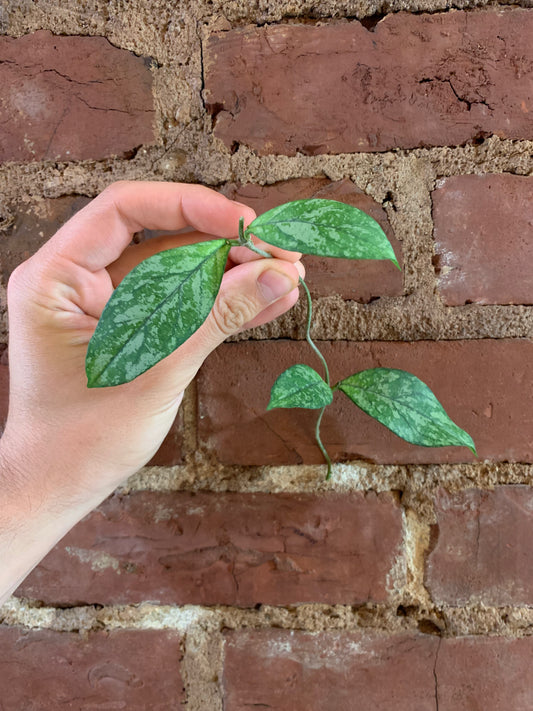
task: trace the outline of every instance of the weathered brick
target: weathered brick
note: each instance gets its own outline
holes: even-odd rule
[[[433,194],[433,207],[436,262],[439,291],[446,305],[455,306],[470,303],[497,304],[533,304],[533,273],[530,266],[533,260],[533,177],[507,175],[473,175],[455,176],[441,180]]]
[[[381,226],[387,235],[393,246],[399,262],[401,263],[401,245],[394,235],[386,214],[382,206],[358,188],[349,179],[333,182],[323,178],[311,178],[286,181],[267,186],[249,184],[241,186],[227,185],[223,192],[230,198],[251,206],[258,215],[272,208],[289,201],[310,198],[321,198],[341,201],[359,209],[373,217]],[[309,256],[303,258],[306,268],[306,282],[314,296],[327,296],[338,293],[342,298],[366,302],[381,296],[397,296],[403,293],[401,272],[389,261],[331,259]]]
[[[480,459],[533,462],[533,409],[527,394],[533,392],[533,372],[529,365],[533,356],[533,343],[526,340],[488,340],[434,342],[324,342],[319,345],[330,367],[332,383],[368,367],[393,367],[410,371],[429,385],[454,421],[469,432],[474,439]],[[199,413],[199,438],[223,463],[244,465],[318,463],[323,461],[314,439],[316,410],[266,410],[272,385],[279,373],[299,361],[319,369],[318,363],[305,342],[263,341],[224,344],[211,354],[201,370],[198,379]],[[425,448],[407,444],[361,411],[343,393],[335,393],[334,404],[326,409],[321,428],[323,442],[335,460],[364,459],[380,463],[427,463],[473,461],[473,455],[465,448]]]
[[[40,31],[18,38],[0,37],[0,82],[3,100],[0,104],[0,161],[71,160],[98,159],[108,156],[124,154],[143,144],[154,143],[154,111],[151,74],[146,61],[130,52],[113,47],[104,37],[56,36],[47,31]]]
[[[155,455],[152,458],[147,464],[147,466],[161,466],[165,467],[174,466],[183,463],[183,415],[181,407],[170,429]]]
[[[533,686],[531,682],[530,665],[533,652],[533,641],[531,637],[518,639],[468,637],[468,638],[443,639],[435,664],[435,697],[438,701],[439,711],[454,711],[458,709],[472,709],[481,708],[485,711],[525,710],[533,707]]]
[[[79,196],[68,196],[52,199],[45,199],[26,208],[15,210],[15,216],[13,224],[6,230],[0,234],[0,265],[3,283],[7,285],[10,274],[17,266],[35,253],[44,243],[50,239],[61,226],[90,201],[89,197]]]
[[[150,709],[182,709],[183,685],[180,674],[181,653],[179,635],[174,631],[145,630],[139,631],[123,630],[90,632],[87,637],[74,633],[57,632],[49,630],[29,630],[12,627],[0,627],[0,706],[7,711],[38,709],[42,711],[55,711],[59,708],[72,709],[127,709],[131,711]]]
[[[473,489],[452,494],[441,491],[436,501],[437,523],[433,530],[434,547],[428,558],[426,572],[426,583],[435,602],[459,605],[474,601],[480,601],[487,605],[533,605],[533,553],[530,542],[533,519],[533,490],[525,486],[502,486],[490,491]]]
[[[124,497],[111,497],[75,527],[24,581],[17,594],[55,604],[98,603],[134,603],[147,600],[163,603],[252,606],[257,603],[280,604],[312,602],[353,604],[388,600],[387,577],[401,551],[401,511],[393,498],[388,494],[308,495],[152,493],[143,492]]]
[[[261,154],[306,154],[335,153],[460,144],[492,133],[504,138],[533,139],[531,67],[533,63],[533,11],[518,9],[504,11],[493,9],[473,12],[458,11],[434,14],[391,13],[369,31],[359,22],[320,25],[290,24],[237,29],[213,34],[205,45],[206,99],[215,120],[214,133],[230,147],[243,143]]]
[[[473,638],[441,639],[433,635],[403,634],[388,636],[357,632],[336,632],[310,633],[268,629],[231,631],[226,633],[223,681],[224,709],[228,711],[244,711],[251,708],[271,708],[277,711],[320,711],[327,708],[344,711],[360,708],[370,711],[450,711],[481,708],[485,711],[500,711],[504,709],[529,709],[533,703],[533,687],[529,681],[533,639]]]

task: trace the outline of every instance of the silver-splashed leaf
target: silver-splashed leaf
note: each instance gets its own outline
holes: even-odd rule
[[[338,201],[322,199],[305,199],[287,203],[267,211],[255,219],[247,228],[246,234],[252,234],[269,244],[285,249],[313,255],[353,259],[390,260],[399,267],[392,246],[379,224],[367,214],[356,208]]]
[[[106,305],[89,345],[86,358],[86,371],[89,387],[100,387],[118,385],[132,380],[174,351],[200,327],[210,313],[219,289],[230,247],[223,238],[166,250],[151,256],[136,266],[121,282]]]
[[[296,364],[281,373],[275,382],[271,390],[271,397],[267,409],[282,408],[295,408],[318,409],[330,404],[332,400],[332,393],[331,389],[314,369],[304,364]]]
[[[402,370],[385,368],[374,368],[357,373],[339,382],[336,387],[343,392],[360,408],[407,442],[428,447],[453,446],[466,446],[477,456],[472,438],[451,420],[438,400],[428,386],[412,374]]]

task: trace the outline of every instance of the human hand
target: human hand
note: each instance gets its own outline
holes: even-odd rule
[[[87,346],[104,307],[116,285],[139,261],[158,251],[204,239],[236,236],[241,215],[248,225],[255,216],[254,211],[207,188],[194,185],[151,182],[122,182],[113,184],[63,226],[36,254],[16,269],[8,284],[10,388],[9,415],[0,445],[0,467],[5,491],[12,491],[11,504],[16,512],[21,499],[27,500],[33,513],[38,507],[48,523],[51,511],[70,510],[68,528],[115,489],[123,480],[144,465],[157,450],[175,418],[183,393],[207,355],[229,335],[276,318],[296,303],[298,278],[304,273],[298,254],[262,245],[276,258],[263,260],[245,248],[233,248],[214,308],[204,324],[175,352],[130,383],[111,388],[87,389],[84,365]],[[180,230],[190,226],[196,231],[151,239],[139,245],[129,247],[133,234],[144,228],[155,230]]]

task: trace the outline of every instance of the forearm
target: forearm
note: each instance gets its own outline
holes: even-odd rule
[[[0,439],[0,605],[6,600],[30,572],[66,533],[82,518],[105,498],[107,492],[81,492],[72,488],[56,486],[58,468],[69,465],[57,456],[57,451],[53,446],[48,448],[36,447],[34,443],[26,443],[14,451],[8,437]]]

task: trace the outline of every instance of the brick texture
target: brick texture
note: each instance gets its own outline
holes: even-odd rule
[[[146,600],[162,603],[253,606],[257,603],[286,604],[313,602],[353,604],[388,600],[387,577],[401,551],[401,512],[391,495],[367,494],[331,495],[240,494],[140,493],[124,497],[112,497],[75,527],[25,580],[16,594],[56,604],[99,603],[134,603]]]
[[[61,633],[49,630],[28,630],[17,628],[0,627],[0,706],[7,711],[26,710],[53,711],[60,709],[127,709],[131,711],[182,709],[183,689],[179,668],[181,657],[180,640],[176,632],[160,630],[92,632],[86,637],[76,633]]]
[[[529,709],[533,703],[533,689],[523,682],[528,678],[533,639],[470,638],[442,639],[432,635],[404,634],[385,637],[357,632],[346,633],[330,632],[317,634],[272,629],[227,632],[223,681],[225,711],[240,711],[252,708],[271,708],[277,711],[319,711],[329,708],[339,711],[353,711],[362,698],[364,711],[450,711],[481,708],[485,711],[500,711],[504,709]]]
[[[145,59],[114,47],[103,37],[56,36],[47,31],[40,31],[18,38],[0,37],[0,84],[2,88],[2,100],[0,104],[0,161],[76,160],[97,159],[113,155],[123,155],[141,145],[154,143],[154,109],[151,73]]]
[[[456,145],[493,133],[503,138],[533,139],[531,116],[533,96],[530,67],[533,61],[533,12],[526,10],[484,10],[476,12],[456,12],[412,15],[405,13],[389,14],[370,31],[360,22],[320,25],[284,25],[242,28],[212,35],[205,46],[206,99],[214,118],[214,133],[230,147],[243,143],[261,154],[314,154],[372,151],[425,146]]]
[[[291,180],[268,186],[249,184],[241,186],[228,185],[223,192],[229,197],[252,207],[258,215],[272,208],[289,201],[310,198],[321,198],[341,201],[359,209],[373,217],[380,225],[390,240],[400,264],[402,263],[401,245],[395,237],[385,212],[382,206],[358,188],[348,179],[336,182],[321,178]],[[346,299],[368,302],[381,296],[397,296],[403,293],[401,272],[389,261],[331,259],[309,256],[303,259],[306,269],[306,281],[313,296],[326,296],[337,294]]]
[[[480,459],[533,462],[533,413],[523,403],[533,389],[533,373],[528,364],[533,356],[533,343],[525,340],[480,340],[444,342],[380,342],[366,343],[336,342],[320,344],[330,368],[332,383],[368,367],[395,367],[412,372],[429,385],[454,421],[469,432],[474,439]],[[323,461],[314,439],[316,412],[311,410],[274,410],[266,412],[271,387],[279,373],[294,363],[305,362],[320,368],[306,343],[282,341],[224,344],[212,354],[201,369],[198,381],[199,411],[199,438],[222,462],[244,465],[318,463]],[[474,461],[473,455],[465,448],[425,448],[407,444],[361,411],[343,394],[336,392],[333,405],[326,410],[321,429],[323,442],[335,460],[364,459],[380,463],[417,463]]]
[[[464,175],[442,179],[433,194],[433,208],[436,262],[439,279],[439,291],[446,305],[455,306],[470,303],[495,304],[533,304],[533,274],[530,267],[533,260],[533,178],[511,175]]]
[[[436,501],[437,524],[433,528],[433,549],[427,561],[426,584],[435,602],[456,605],[479,601],[487,605],[533,605],[533,554],[530,543],[533,520],[533,491],[527,486],[501,486],[492,491],[486,491],[473,489],[452,494],[442,491]]]
[[[67,196],[53,199],[43,200],[26,208],[15,211],[14,222],[9,228],[0,234],[0,265],[3,284],[7,285],[10,274],[17,266],[35,253],[46,242],[53,236],[58,229],[83,207],[90,202],[90,198],[83,196]]]

